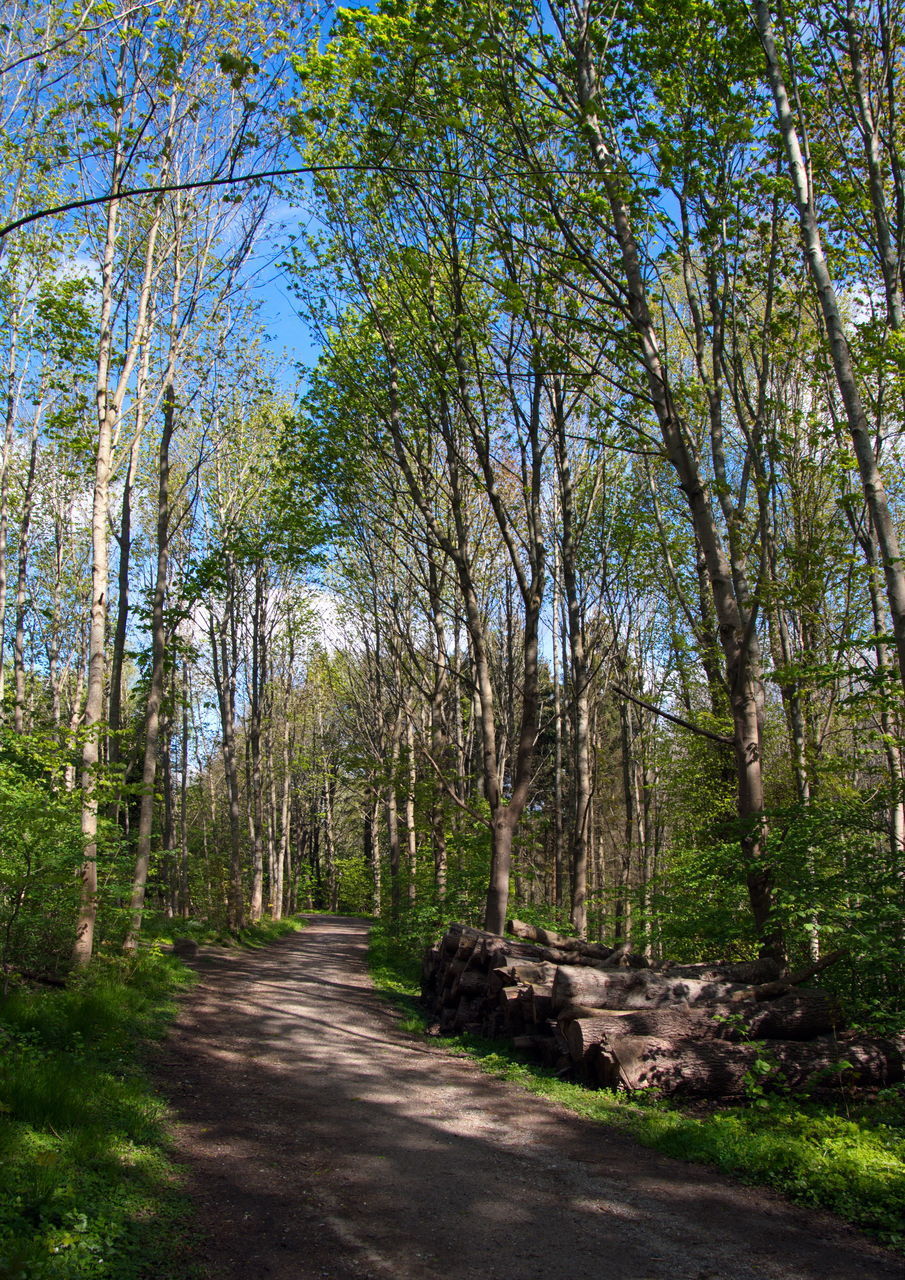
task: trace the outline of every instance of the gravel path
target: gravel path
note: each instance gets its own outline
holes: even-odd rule
[[[313,917],[307,928],[259,952],[216,951],[199,957],[200,983],[188,997],[157,1065],[159,1079],[177,1114],[176,1143],[197,1211],[199,1249],[210,1279],[329,1280],[655,1280],[903,1280],[902,1261],[874,1247],[833,1219],[798,1209],[767,1192],[741,1187],[710,1171],[664,1157],[481,1072],[476,1065],[401,1031],[398,1017],[372,990],[365,966],[367,923],[349,918]]]

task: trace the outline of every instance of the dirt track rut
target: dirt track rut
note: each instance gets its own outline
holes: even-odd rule
[[[176,1115],[176,1146],[196,1208],[200,1253],[211,1280],[347,1280],[751,1280],[903,1280],[903,1264],[830,1218],[794,1208],[775,1195],[737,1185],[711,1171],[662,1157],[607,1129],[576,1118],[558,1106],[482,1074],[476,1065],[401,1031],[398,1018],[372,990],[365,966],[367,923],[349,918],[314,917],[305,929],[259,952],[213,952],[198,959],[201,982],[188,997],[156,1067]]]

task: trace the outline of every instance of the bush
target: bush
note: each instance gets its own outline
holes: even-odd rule
[[[35,736],[18,735],[0,730],[0,962],[5,970],[12,968],[58,974],[66,969],[73,943],[78,893],[77,871],[83,856],[79,796],[64,790],[52,752],[56,747]]]

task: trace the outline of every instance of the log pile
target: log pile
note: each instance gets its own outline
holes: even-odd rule
[[[782,974],[776,962],[765,959],[724,964],[650,967],[645,959],[624,948],[610,948],[510,920],[511,939],[457,923],[450,926],[438,944],[425,951],[422,964],[422,1000],[435,1017],[438,1034],[471,1033],[491,1038],[503,1037],[547,1066],[593,1087],[630,1090],[655,1089],[665,1095],[720,1098],[740,1095],[755,1081],[762,1088],[795,1088],[835,1084],[885,1086],[903,1080],[904,1043],[845,1032],[836,1000],[825,991],[799,985],[838,956],[794,974]]]

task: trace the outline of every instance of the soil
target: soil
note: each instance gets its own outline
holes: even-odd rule
[[[399,1015],[373,991],[366,969],[367,921],[318,915],[301,931],[257,952],[217,950],[198,955],[199,985],[185,998],[177,1023],[155,1067],[176,1116],[175,1143],[195,1208],[198,1258],[208,1280],[260,1277],[270,1280],[580,1280],[903,1280],[903,1263],[831,1217],[795,1207],[773,1193],[741,1186],[713,1171],[655,1154],[616,1132],[576,1117],[559,1106],[483,1074],[477,1065],[401,1029]]]

